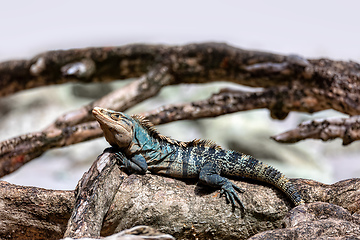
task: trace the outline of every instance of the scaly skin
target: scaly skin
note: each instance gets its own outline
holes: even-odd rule
[[[262,181],[272,184],[284,192],[292,201],[296,206],[305,203],[300,194],[288,179],[276,169],[261,162],[251,156],[229,150],[224,150],[211,141],[195,140],[188,142],[177,141],[159,134],[151,123],[142,117],[136,115],[130,116],[126,114],[96,107],[93,110],[93,114],[99,123],[104,133],[106,139],[112,146],[125,154],[128,160],[122,163],[125,168],[132,172],[143,174],[148,170],[152,173],[165,175],[177,178],[197,178],[201,183],[221,189],[221,193],[225,195],[226,199],[235,206],[236,201],[243,207],[244,207],[235,190],[242,192],[244,191],[239,188],[225,177],[228,176],[245,177]]]

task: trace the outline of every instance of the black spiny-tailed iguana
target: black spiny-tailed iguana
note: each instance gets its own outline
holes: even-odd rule
[[[202,183],[214,187],[220,188],[222,194],[225,194],[226,199],[235,206],[235,200],[243,207],[244,207],[235,190],[244,191],[223,176],[232,176],[245,177],[262,181],[272,184],[284,192],[292,201],[296,206],[305,203],[300,194],[289,180],[280,172],[272,167],[267,165],[248,155],[229,150],[224,150],[213,142],[205,140],[195,140],[188,142],[178,141],[164,136],[158,133],[151,122],[140,116],[136,115],[130,116],[126,114],[96,107],[92,110],[94,116],[100,124],[106,139],[112,147],[118,149],[128,158],[122,164],[131,172],[143,174],[148,170],[152,173],[165,175],[177,178],[196,178]]]

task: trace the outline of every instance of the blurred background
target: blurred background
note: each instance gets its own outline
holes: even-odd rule
[[[198,42],[225,42],[237,47],[286,54],[296,54],[309,58],[319,58],[323,57],[339,60],[360,62],[359,42],[360,2],[354,0],[344,1],[307,0],[299,2],[282,1],[217,1],[205,0],[191,1],[187,0],[179,1],[91,1],[87,0],[71,1],[67,0],[59,2],[41,0],[29,1],[15,1],[0,2],[0,61],[30,58],[44,51],[59,49],[80,48],[94,46],[117,46],[132,43],[165,44],[176,45]],[[180,140],[191,140],[195,138],[212,139],[224,147],[242,151],[273,165],[291,177],[309,178],[327,183],[360,176],[359,141],[343,148],[341,139],[328,142],[308,140],[292,145],[280,144],[269,139],[270,136],[296,127],[300,122],[311,119],[346,116],[334,111],[325,111],[315,114],[291,113],[285,121],[271,120],[268,110],[254,110],[208,119],[172,123],[157,127],[161,133]],[[94,84],[82,85],[74,83],[28,90],[0,99],[0,141],[29,132],[40,131],[65,112],[75,109],[131,81],[131,80],[108,83],[104,85]],[[108,145],[103,138],[89,142],[50,151],[2,179],[20,185],[28,185],[56,189],[74,189],[79,179],[95,159]],[[223,87],[238,87],[228,83],[172,86],[163,89],[158,97],[150,99],[127,112],[134,113],[150,110],[165,104],[205,99]]]

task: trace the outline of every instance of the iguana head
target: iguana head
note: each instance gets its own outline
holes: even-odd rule
[[[93,115],[99,123],[104,133],[106,139],[108,143],[114,147],[120,147],[120,148],[129,146],[133,138],[134,134],[134,128],[133,119],[128,115],[123,113],[101,108],[95,107],[92,111]]]

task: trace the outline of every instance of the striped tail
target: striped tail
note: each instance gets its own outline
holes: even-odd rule
[[[271,166],[265,164],[249,155],[237,153],[235,154],[239,155],[230,162],[234,164],[234,171],[229,172],[229,175],[236,176],[241,176],[269,183],[283,191],[292,201],[296,205],[300,205],[305,203],[301,195],[295,187],[284,174],[279,171]],[[234,152],[230,155],[234,155]]]

